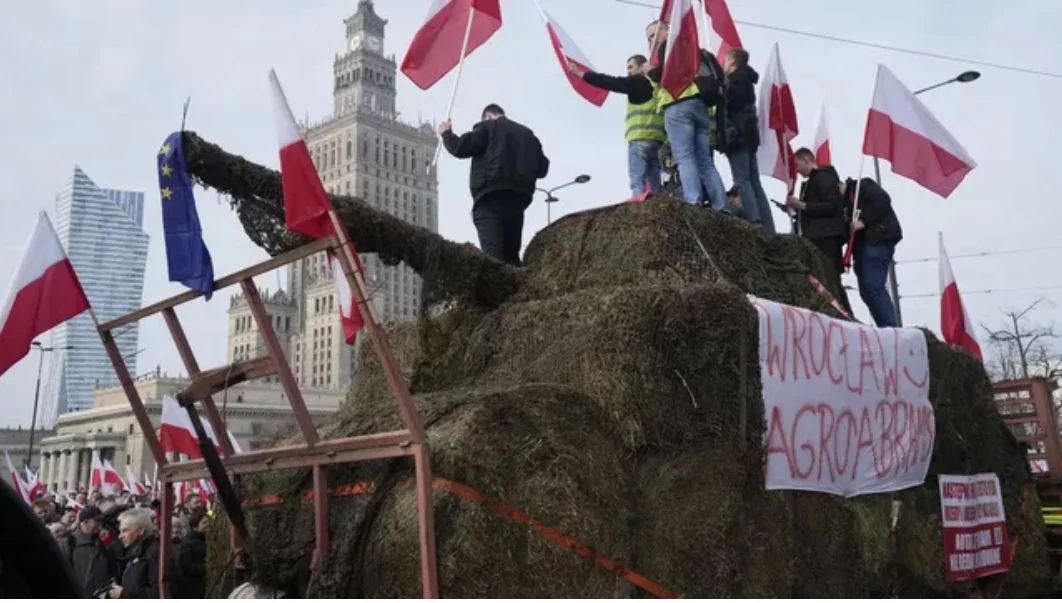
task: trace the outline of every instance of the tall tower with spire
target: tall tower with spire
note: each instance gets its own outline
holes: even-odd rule
[[[372,0],[359,0],[355,13],[344,20],[344,49],[333,58],[333,114],[314,124],[306,124],[303,135],[321,180],[330,194],[358,197],[379,210],[437,233],[438,215],[436,173],[427,170],[438,139],[430,123],[412,124],[402,121],[396,105],[396,57],[385,53],[385,29],[387,21],[377,14]],[[322,253],[296,262],[289,266],[287,293],[296,306],[288,347],[296,378],[306,387],[344,388],[352,381],[353,349],[344,343],[335,298],[335,285],[328,262]],[[420,277],[405,265],[385,266],[374,253],[362,255],[368,285],[379,316],[384,320],[399,321],[415,318],[420,305],[422,290]],[[240,343],[230,341],[230,351]]]

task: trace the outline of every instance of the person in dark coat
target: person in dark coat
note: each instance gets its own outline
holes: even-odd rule
[[[735,47],[727,53],[724,67],[727,83],[725,90],[724,148],[730,164],[734,184],[741,192],[743,212],[751,222],[761,224],[765,231],[772,234],[776,232],[768,198],[761,184],[756,154],[759,144],[759,123],[757,118],[755,88],[760,75],[748,64],[749,52]]]
[[[160,551],[159,541],[150,511],[142,508],[134,508],[123,512],[119,519],[119,537],[126,550],[125,563],[119,585],[113,586],[109,592],[109,598],[114,599],[147,598],[160,599],[159,559]]]
[[[503,109],[494,103],[484,109],[481,120],[471,131],[460,136],[454,134],[449,119],[439,124],[438,131],[448,152],[457,159],[471,158],[470,187],[473,203],[472,216],[483,252],[505,263],[520,266],[524,212],[531,203],[538,179],[547,177],[550,162],[543,152],[541,144],[531,129],[506,117]]]
[[[841,181],[833,166],[818,166],[813,151],[802,147],[794,155],[798,173],[806,179],[801,186],[800,197],[789,196],[786,204],[800,212],[799,217],[802,235],[817,247],[827,261],[829,282],[837,293],[838,300],[850,315],[852,310],[841,280],[844,269],[844,246],[848,239],[849,229],[846,219],[846,206],[841,190]]]
[[[176,548],[176,555],[177,573],[172,596],[181,599],[201,599],[206,597],[206,559],[207,549],[206,544],[207,514],[202,510],[197,510],[190,513],[189,522],[191,528],[184,538]]]
[[[86,505],[79,513],[77,530],[68,540],[68,549],[70,553],[70,560],[78,585],[87,596],[117,579],[119,571],[118,561],[111,550],[100,540],[102,513],[99,508],[93,505]]]
[[[859,184],[858,218],[852,221],[852,228],[855,232],[853,254],[854,270],[858,280],[860,296],[868,308],[877,327],[897,327],[895,308],[886,288],[887,276],[894,257],[896,245],[903,239],[902,227],[891,204],[890,195],[872,179],[864,177]],[[844,197],[852,208],[858,181],[850,177],[843,185]]]

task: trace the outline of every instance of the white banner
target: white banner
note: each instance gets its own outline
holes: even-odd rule
[[[916,329],[880,329],[837,319],[802,308],[749,296],[759,315],[760,362],[766,423],[766,488],[818,491],[847,496],[894,491],[923,484],[934,446],[935,417],[928,399],[929,373],[927,345],[923,333]]]

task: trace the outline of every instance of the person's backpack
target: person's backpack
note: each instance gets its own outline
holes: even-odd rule
[[[725,98],[725,73],[713,54],[704,49],[700,49],[700,67],[694,82],[698,87],[701,99],[707,106],[712,107],[721,105]]]

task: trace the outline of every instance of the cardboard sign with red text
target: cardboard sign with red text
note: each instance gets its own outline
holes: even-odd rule
[[[766,489],[812,490],[846,496],[896,491],[924,483],[935,439],[935,415],[928,399],[929,381],[928,351],[924,334],[918,329],[882,329],[836,319],[802,308],[748,296],[759,315],[760,362],[767,427]]]
[[[939,480],[942,520],[948,582],[957,582],[1008,571],[1010,563],[1008,551],[1008,536],[999,480],[994,473],[971,475],[940,475]]]

